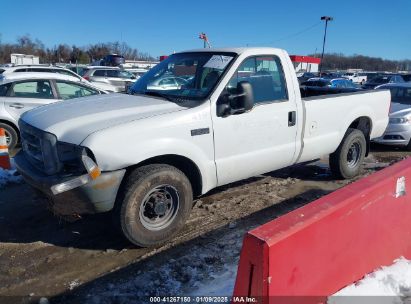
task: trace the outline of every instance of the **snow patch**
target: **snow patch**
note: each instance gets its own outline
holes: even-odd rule
[[[0,168],[0,189],[7,185],[7,184],[16,183],[21,183],[23,180],[21,176],[17,171],[14,166],[14,162],[12,158],[11,160],[11,164],[12,168],[11,170],[7,170],[2,168]]]
[[[342,289],[329,298],[328,304],[362,303],[382,303],[386,304],[391,303],[396,304],[411,303],[411,262],[402,257],[394,261],[394,264],[390,266],[382,267],[378,270],[367,275],[361,280]],[[367,300],[366,296],[370,297]]]
[[[70,282],[69,285],[69,289],[72,290],[77,287],[81,284],[79,280],[77,279],[75,280]]]

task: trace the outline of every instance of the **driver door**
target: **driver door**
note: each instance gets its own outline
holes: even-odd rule
[[[292,164],[296,147],[297,124],[296,113],[296,102],[294,97],[290,100],[280,59],[274,55],[253,57],[245,59],[229,82],[222,94],[234,94],[239,81],[247,81],[252,85],[254,99],[254,106],[251,111],[239,114],[230,115],[226,117],[218,117],[216,112],[213,117],[215,149],[215,161],[217,169],[218,186],[281,168]],[[234,102],[230,107],[236,107]]]

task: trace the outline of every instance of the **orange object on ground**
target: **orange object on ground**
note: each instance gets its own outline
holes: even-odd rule
[[[6,138],[5,130],[1,128],[0,129],[0,168],[7,169],[11,169],[10,160],[9,156],[7,143]]]

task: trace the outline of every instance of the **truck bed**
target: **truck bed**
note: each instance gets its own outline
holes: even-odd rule
[[[343,138],[346,131],[355,120],[361,117],[369,118],[372,122],[370,135],[370,139],[378,137],[383,134],[388,123],[388,115],[390,103],[390,92],[387,90],[380,90],[376,91],[363,91],[350,93],[315,96],[304,98],[302,100],[305,117],[302,133],[302,152],[297,162],[309,161],[316,158],[320,155],[326,155],[334,152]]]

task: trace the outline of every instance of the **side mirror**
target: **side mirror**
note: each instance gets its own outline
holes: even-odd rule
[[[237,100],[238,108],[242,110],[244,112],[248,111],[252,109],[254,104],[253,90],[251,85],[249,82],[245,81],[240,81],[237,86],[237,90],[239,94],[229,96],[229,101],[231,98],[231,100],[235,99]]]
[[[221,104],[217,104],[217,116],[220,117],[225,117],[231,115],[231,106],[227,103],[219,103]]]
[[[230,115],[239,114],[246,112],[252,109],[254,104],[254,100],[252,87],[250,83],[246,81],[242,81],[237,84],[237,94],[228,94],[221,96],[218,101],[217,108],[217,116],[221,117],[225,117]]]

